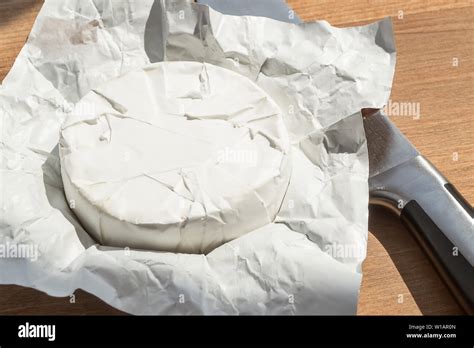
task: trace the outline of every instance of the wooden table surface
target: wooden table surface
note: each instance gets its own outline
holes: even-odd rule
[[[420,103],[420,119],[393,115],[392,120],[421,152],[432,161],[463,194],[468,201],[474,202],[474,139],[473,135],[474,123],[473,81],[474,73],[474,17],[473,2],[469,0],[451,1],[410,1],[352,0],[344,1],[314,0],[289,0],[290,5],[303,20],[324,19],[337,26],[347,26],[370,22],[388,16],[392,17],[395,31],[397,54],[397,65],[391,100],[397,102]],[[369,208],[369,226],[368,255],[363,267],[364,274],[358,309],[358,314],[461,314],[462,312],[413,238],[393,215],[379,208]],[[84,291],[76,291],[75,303],[70,303],[69,298],[53,298],[35,290],[9,285],[0,286],[0,314],[114,314],[121,313]],[[25,41],[42,3],[38,0],[0,0],[0,82],[5,77]]]

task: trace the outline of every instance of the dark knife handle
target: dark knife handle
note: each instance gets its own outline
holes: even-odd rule
[[[406,226],[412,231],[415,237],[427,254],[459,303],[468,314],[474,314],[474,269],[439,227],[428,215],[422,207],[414,199],[405,205],[401,213],[401,219]],[[468,208],[471,217],[473,212],[472,207],[466,205],[462,208]]]
[[[371,194],[371,203],[385,206],[390,208],[398,214],[405,225],[411,230],[460,304],[467,313],[474,314],[474,235],[473,210],[471,206],[461,195],[439,172],[427,159],[420,155],[370,179]]]

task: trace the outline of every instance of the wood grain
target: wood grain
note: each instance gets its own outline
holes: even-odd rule
[[[388,16],[392,17],[396,37],[397,55],[397,69],[391,98],[392,102],[409,102],[420,103],[420,118],[393,116],[392,120],[422,153],[432,161],[472,204],[474,200],[473,115],[474,41],[474,17],[472,1],[401,1],[367,1],[289,0],[290,5],[303,20],[323,19],[340,27],[365,23]],[[413,238],[392,214],[372,206],[369,211],[369,226],[368,253],[363,269],[364,275],[358,307],[358,314],[462,314],[460,309]],[[34,290],[12,285],[0,286],[0,314],[116,314],[121,313],[84,291],[76,291],[75,303],[70,303],[70,298],[54,298]],[[0,81],[5,76],[26,39],[42,1],[28,0],[3,0],[0,4]],[[459,66],[453,66],[453,58],[458,58]]]

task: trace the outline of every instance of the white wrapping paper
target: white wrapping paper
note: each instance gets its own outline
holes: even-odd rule
[[[381,108],[389,98],[395,63],[395,52],[390,19],[365,26],[339,29],[323,21],[298,25],[257,17],[223,15],[204,6],[185,1],[46,0],[28,40],[0,89],[0,113],[2,125],[1,162],[0,283],[33,287],[54,296],[66,296],[81,288],[101,298],[112,306],[133,314],[352,314],[356,312],[362,262],[365,257],[368,215],[368,159],[360,108]],[[163,58],[167,60],[190,60],[218,65],[248,76],[273,97],[282,110],[292,145],[292,175],[287,193],[276,221],[219,247],[206,255],[165,253],[112,248],[97,245],[76,219],[64,196],[57,147],[61,124],[81,97],[103,82]],[[32,251],[20,256],[19,249]]]

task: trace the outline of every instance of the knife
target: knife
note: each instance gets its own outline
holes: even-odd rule
[[[474,237],[473,221],[474,213],[472,207],[446,178],[424,157],[416,149],[382,111],[365,112],[364,122],[369,156],[369,181],[370,203],[388,208],[397,215],[413,234],[427,254],[452,293],[466,312],[470,314],[474,313],[474,274],[473,261]]]
[[[456,189],[428,160],[424,158],[381,110],[362,109],[364,128],[366,133],[369,158],[369,182],[370,204],[379,205],[389,209],[396,214],[415,237],[432,262],[462,308],[469,314],[474,314],[474,239],[473,208]],[[263,16],[287,22],[302,23],[283,0],[197,0],[198,3],[205,4],[222,13],[234,15],[252,15]]]

